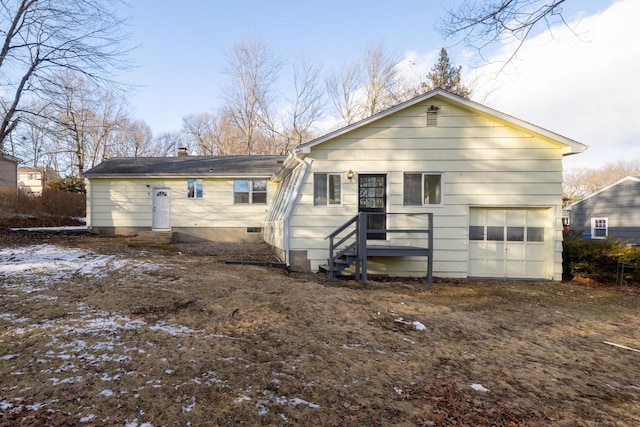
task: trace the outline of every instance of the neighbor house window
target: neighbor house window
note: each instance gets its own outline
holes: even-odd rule
[[[442,205],[442,174],[437,173],[404,173],[404,206],[417,206],[438,205]]]
[[[204,183],[202,179],[188,179],[188,198],[203,198]]]
[[[267,204],[267,179],[236,179],[234,182],[234,204]]]
[[[314,176],[314,206],[341,205],[342,182],[341,179],[341,174],[315,173]]]
[[[591,218],[591,235],[593,239],[605,239],[608,235],[608,218]]]

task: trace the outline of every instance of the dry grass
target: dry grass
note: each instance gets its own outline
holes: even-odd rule
[[[192,425],[296,425],[553,426],[640,425],[640,352],[607,345],[605,341],[640,349],[640,295],[621,289],[589,287],[576,283],[488,282],[440,280],[432,287],[408,280],[371,281],[365,284],[346,280],[330,282],[319,276],[289,274],[281,270],[253,266],[227,265],[217,260],[265,254],[262,248],[226,253],[225,246],[206,245],[165,248],[141,246],[130,239],[69,236],[3,234],[0,249],[26,247],[31,244],[55,246],[62,256],[70,249],[91,250],[66,274],[62,267],[34,275],[27,271],[14,275],[0,267],[0,425]],[[83,270],[79,264],[96,259],[105,265]],[[475,383],[490,391],[475,390]]]

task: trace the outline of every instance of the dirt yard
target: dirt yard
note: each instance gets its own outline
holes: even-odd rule
[[[0,237],[0,426],[170,426],[257,425],[351,426],[401,425],[419,426],[640,426],[640,294],[631,289],[588,286],[577,283],[549,283],[437,280],[433,286],[410,280],[389,280],[360,283],[349,280],[328,281],[323,276],[294,274],[273,267],[227,264],[225,260],[271,260],[267,248],[208,244],[150,246],[129,238],[2,231]]]

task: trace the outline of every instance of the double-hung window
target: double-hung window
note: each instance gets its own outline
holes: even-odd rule
[[[202,179],[188,179],[188,198],[203,198],[204,188],[204,184]]]
[[[404,174],[404,183],[403,202],[404,206],[440,206],[443,204],[442,185],[442,173],[430,173],[408,172]]]
[[[604,218],[600,217],[601,218],[591,218],[591,237],[594,239],[605,239],[608,235],[608,218]]]
[[[234,204],[267,204],[267,179],[234,179]]]
[[[321,173],[314,173],[314,206],[322,206],[339,205],[341,204],[342,186],[341,174]]]

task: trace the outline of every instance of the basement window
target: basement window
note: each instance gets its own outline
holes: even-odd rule
[[[262,233],[263,230],[262,227],[247,227],[246,229],[246,233],[249,234],[255,234]]]

